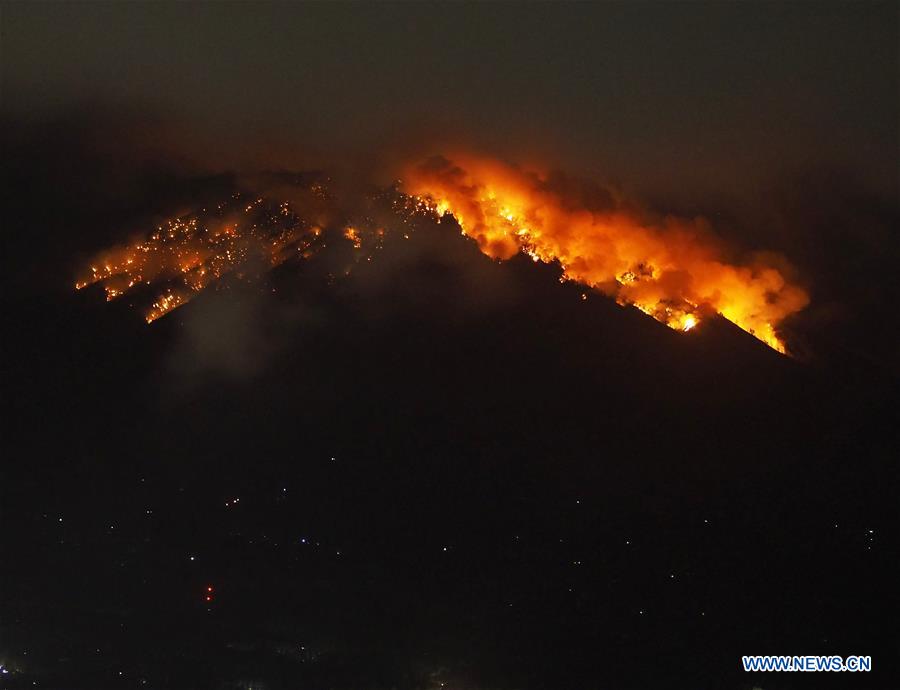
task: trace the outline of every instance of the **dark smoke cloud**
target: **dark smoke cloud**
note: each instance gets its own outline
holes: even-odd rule
[[[293,305],[289,308],[281,308],[258,289],[236,286],[227,292],[214,292],[197,302],[192,309],[180,311],[177,317],[180,325],[167,366],[174,389],[191,387],[223,377],[240,382],[249,380],[265,368],[270,359],[291,344],[291,330],[303,322],[306,315],[301,305]]]

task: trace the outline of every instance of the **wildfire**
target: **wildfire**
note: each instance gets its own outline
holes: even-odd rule
[[[102,281],[108,302],[143,286],[157,285],[161,287],[145,315],[146,321],[150,323],[191,300],[196,294],[228,274],[244,270],[275,267],[295,254],[307,252],[319,234],[318,228],[309,225],[295,214],[287,203],[271,204],[258,197],[247,203],[239,193],[229,201],[184,217],[169,220],[159,227],[145,240],[105,252],[75,284],[76,290]]]
[[[362,245],[362,238],[358,230],[351,226],[345,229],[344,234],[345,238],[351,241],[355,249],[361,249]]]
[[[523,251],[535,261],[560,262],[566,278],[602,291],[624,305],[631,305],[674,329],[688,332],[700,323],[703,311],[713,310],[778,351],[786,350],[775,330],[785,317],[802,309],[808,302],[807,292],[789,282],[780,268],[760,260],[742,264],[728,262],[704,219],[685,219],[668,216],[660,221],[612,198],[606,190],[570,180],[563,176],[531,171],[489,159],[462,155],[452,161],[439,156],[405,170],[403,187],[436,215],[453,214],[464,234],[474,239],[486,255],[503,260]]]
[[[809,300],[804,290],[788,281],[781,259],[730,261],[705,220],[668,216],[658,219],[598,187],[557,174],[528,170],[490,159],[462,155],[452,161],[439,156],[408,167],[395,187],[375,192],[366,201],[381,208],[359,218],[345,218],[335,228],[354,249],[352,262],[371,261],[389,233],[398,232],[408,240],[413,216],[454,217],[463,233],[475,241],[485,255],[503,261],[522,251],[536,262],[559,262],[567,279],[607,294],[623,305],[631,305],[679,332],[696,329],[706,315],[716,312],[781,353],[786,350],[776,331],[783,319],[803,308]],[[301,218],[289,204],[235,193],[226,203],[167,221],[145,239],[104,253],[76,281],[77,290],[101,282],[109,301],[136,289],[152,291],[145,317],[148,324],[179,307],[229,274],[240,276],[259,274],[291,258],[308,259],[326,246],[322,228]],[[333,196],[319,179],[307,189],[320,203],[331,203]],[[378,224],[373,217],[385,218],[385,206],[396,223]],[[338,209],[330,208],[331,215],[342,217]]]

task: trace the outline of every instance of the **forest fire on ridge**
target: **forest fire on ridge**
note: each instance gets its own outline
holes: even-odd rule
[[[786,347],[775,331],[784,318],[804,308],[808,302],[807,292],[787,280],[780,260],[771,256],[742,264],[728,263],[706,220],[667,216],[657,222],[645,220],[648,214],[615,200],[604,188],[584,184],[561,175],[532,172],[493,159],[465,156],[451,160],[439,156],[408,168],[404,175],[404,189],[424,199],[437,215],[452,214],[466,235],[474,239],[485,254],[503,260],[523,251],[539,262],[558,261],[564,271],[563,277],[599,290],[625,305],[632,305],[676,330],[689,331],[701,322],[704,310],[715,311],[782,354]]]
[[[351,243],[356,259],[372,260],[372,249],[381,248],[385,232],[409,232],[409,218],[423,215],[438,219],[452,215],[465,235],[475,241],[485,256],[505,261],[521,251],[537,262],[559,262],[563,278],[602,292],[623,305],[631,305],[677,331],[690,331],[714,311],[779,352],[787,351],[776,330],[784,319],[807,305],[807,292],[787,279],[788,266],[777,256],[756,257],[744,263],[729,262],[705,219],[668,216],[657,219],[633,205],[612,196],[606,189],[554,173],[533,172],[491,158],[460,156],[450,159],[438,156],[407,167],[394,187],[371,196],[387,201],[396,223],[394,229],[369,218],[345,217],[331,209],[343,241]],[[108,301],[146,284],[157,294],[144,315],[148,324],[191,300],[196,294],[231,274],[243,277],[262,274],[290,259],[306,259],[324,249],[323,228],[299,215],[290,203],[236,193],[223,204],[164,222],[146,239],[102,253],[78,278],[75,289],[102,282]],[[319,180],[309,188],[317,198],[336,203]]]

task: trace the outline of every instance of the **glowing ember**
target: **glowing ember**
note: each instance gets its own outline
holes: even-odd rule
[[[195,295],[224,276],[239,270],[260,269],[266,270],[280,264],[293,255],[307,251],[318,236],[318,229],[309,225],[292,212],[287,203],[273,205],[259,197],[248,203],[237,193],[230,201],[219,205],[214,209],[167,221],[145,240],[106,252],[75,284],[77,290],[98,282],[103,283],[108,301],[142,286],[157,285],[161,287],[145,316],[148,324],[191,300]]]
[[[360,249],[362,246],[362,240],[359,231],[352,227],[348,227],[345,229],[344,236],[345,238],[351,241],[355,249]]]

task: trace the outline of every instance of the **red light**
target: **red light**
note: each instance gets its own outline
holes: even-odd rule
[[[213,587],[212,586],[208,586],[207,589],[208,592],[212,592],[213,591]]]
[[[212,597],[210,596],[206,596],[206,600],[207,602],[211,601]]]

